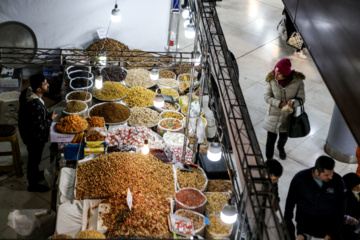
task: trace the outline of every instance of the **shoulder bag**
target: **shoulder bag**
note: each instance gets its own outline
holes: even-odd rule
[[[307,136],[310,132],[311,128],[310,127],[310,123],[308,117],[308,116],[304,110],[303,100],[300,98],[294,98],[300,102],[300,105],[301,111],[300,115],[296,116],[296,111],[292,114],[288,116],[288,122],[287,129],[288,137],[291,138],[298,138]]]
[[[303,44],[303,41],[299,33],[297,32],[293,32],[289,39],[288,38],[287,44],[298,49],[301,49]]]

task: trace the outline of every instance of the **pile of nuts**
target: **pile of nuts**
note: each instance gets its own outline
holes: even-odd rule
[[[193,172],[183,171],[179,171],[181,170],[177,169],[177,181],[180,189],[181,188],[185,188],[190,187],[195,188],[201,190],[205,187],[205,182],[206,184],[207,179],[204,175],[204,172],[198,168],[196,168],[192,167]]]
[[[131,117],[129,121],[129,125],[133,125],[136,124],[137,126],[152,127],[157,125],[160,120],[160,117],[158,112],[149,108],[137,107],[133,107],[135,108],[131,108]]]
[[[207,193],[205,194],[207,198],[206,209],[208,215],[219,215],[222,210],[223,206],[225,206],[227,203],[230,197],[228,193],[215,192],[213,193]]]
[[[174,176],[172,166],[164,163],[157,159],[151,154],[145,155],[141,153],[113,152],[113,153],[102,155],[90,161],[78,166],[76,176],[76,199],[81,200],[88,198],[105,198],[113,196],[117,193],[126,193],[128,188],[134,191],[139,191],[145,194],[163,198],[171,197],[175,194],[174,183]]]

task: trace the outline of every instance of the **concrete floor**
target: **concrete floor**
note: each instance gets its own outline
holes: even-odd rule
[[[281,207],[283,211],[288,189],[292,177],[299,171],[313,166],[316,158],[325,153],[323,149],[328,133],[334,102],[321,77],[313,61],[309,55],[307,59],[300,59],[293,56],[293,51],[277,33],[276,27],[282,16],[283,5],[281,0],[224,0],[217,3],[217,10],[228,47],[234,54],[238,62],[240,73],[240,83],[263,154],[266,140],[266,132],[262,127],[262,122],[268,107],[262,96],[266,86],[265,77],[274,67],[277,61],[285,57],[290,58],[294,69],[306,75],[305,85],[306,95],[306,102],[305,106],[311,122],[311,132],[307,137],[296,139],[290,139],[286,145],[287,159],[281,162],[285,170],[279,182],[279,189],[281,201]],[[16,232],[7,225],[7,215],[14,209],[50,208],[50,202],[51,192],[45,193],[30,193],[26,191],[27,184],[26,177],[17,178],[12,174],[0,175],[0,239],[16,238]],[[355,171],[358,164],[347,164],[337,161],[335,169],[340,175]],[[181,51],[192,51],[193,40],[184,39],[182,19],[180,25],[180,43]],[[49,161],[49,149],[45,148],[42,164],[45,168]],[[21,141],[21,153],[26,164],[27,153],[24,145]],[[0,150],[9,147],[2,144]],[[274,158],[278,158],[277,151]]]

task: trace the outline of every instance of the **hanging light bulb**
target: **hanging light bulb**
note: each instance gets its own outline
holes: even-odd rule
[[[148,154],[149,152],[148,140],[146,139],[145,138],[144,145],[141,150],[142,153],[144,154]]]
[[[97,89],[101,89],[103,86],[103,77],[100,75],[99,75],[95,77],[95,88]]]
[[[211,142],[209,148],[207,152],[207,158],[211,161],[218,161],[220,160],[222,155],[221,146],[219,142]]]
[[[111,21],[114,22],[120,22],[121,20],[121,14],[117,4],[115,4],[115,8],[112,10],[111,15]]]
[[[191,39],[195,37],[195,26],[192,20],[193,19],[190,19],[190,23],[186,26],[185,31],[185,37]]]
[[[101,53],[99,57],[99,64],[104,66],[104,64],[105,66],[107,62],[106,53],[104,52],[105,53]]]
[[[150,78],[155,81],[159,79],[159,69],[156,64],[154,64],[152,69],[150,71]]]
[[[187,6],[182,10],[182,17],[185,19],[189,17],[190,13],[190,8],[191,7]]]
[[[225,205],[222,209],[221,214],[220,212],[220,217],[223,222],[228,224],[232,224],[236,221],[237,217],[237,215],[236,206],[233,204],[231,204],[231,200],[229,200],[229,203]]]
[[[160,108],[164,107],[165,101],[164,103],[164,98],[162,94],[156,94],[154,98],[154,107],[159,108]]]

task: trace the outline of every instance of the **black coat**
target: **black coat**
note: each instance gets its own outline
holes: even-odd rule
[[[48,142],[51,123],[52,123],[51,114],[47,110],[43,103],[40,100],[32,91],[28,89],[23,90],[20,96],[19,101],[20,105],[19,110],[19,122],[18,120],[19,131],[24,143],[27,145],[32,144],[43,144]]]
[[[360,216],[360,202],[358,201],[357,200],[355,196],[351,190],[347,190],[346,197],[347,201],[345,214],[359,220]],[[353,225],[349,225],[347,224],[342,227],[341,233],[342,231],[342,236],[344,240],[350,239],[353,240],[359,239],[359,234],[355,234],[354,232],[357,226]]]
[[[297,233],[306,233],[315,237],[322,238],[326,235],[338,236],[344,219],[345,203],[345,185],[341,177],[336,173],[334,173],[332,180],[328,182],[324,182],[321,188],[318,185],[313,178],[312,173],[313,168],[301,171],[295,175],[291,182],[286,202],[284,217],[291,230],[291,222],[293,218],[293,211],[296,204],[296,215],[295,219],[297,223]],[[296,234],[292,233],[293,237]]]

